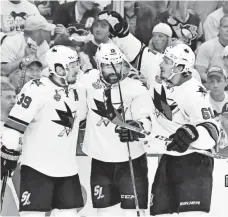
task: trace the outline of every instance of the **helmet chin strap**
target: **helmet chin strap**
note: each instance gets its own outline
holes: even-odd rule
[[[174,72],[174,67],[177,65],[175,64],[174,63],[171,71],[171,75],[166,79],[170,82],[171,82],[171,80],[174,76],[178,74],[182,74],[184,71],[183,70],[180,72],[174,73],[173,70]]]

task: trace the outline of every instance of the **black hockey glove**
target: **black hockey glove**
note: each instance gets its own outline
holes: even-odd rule
[[[197,129],[192,125],[186,124],[184,125],[178,129],[177,129],[176,133],[172,134],[169,138],[173,140],[172,141],[167,147],[167,151],[176,151],[180,153],[182,153],[186,151],[189,148],[190,144],[198,139],[199,135]]]
[[[9,149],[8,149],[4,146],[2,146],[1,149],[1,178],[2,180],[3,176],[8,175],[10,177],[12,177],[14,170],[16,169],[18,160],[21,154],[21,152]]]
[[[120,138],[120,141],[123,142],[127,142],[140,141],[137,139],[141,138],[145,138],[145,135],[128,129],[118,126],[115,129],[115,133],[118,133]],[[133,126],[141,128],[143,126],[140,123],[132,120],[127,120],[126,123]]]
[[[98,18],[99,19],[103,19],[108,21],[110,25],[110,35],[113,37],[117,37],[121,38],[126,37],[129,33],[129,25],[127,21],[118,13],[115,11],[103,11],[99,13]]]

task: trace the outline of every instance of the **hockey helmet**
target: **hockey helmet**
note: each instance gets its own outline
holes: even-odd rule
[[[76,51],[68,47],[60,45],[56,45],[47,51],[46,56],[46,61],[48,65],[50,73],[51,74],[53,74],[60,78],[64,79],[64,80],[66,84],[66,80],[67,74],[69,70],[69,65],[70,63],[78,61],[79,62],[80,60]],[[65,74],[63,75],[59,75],[56,71],[56,67],[59,66],[60,66],[64,68],[65,70]]]
[[[164,53],[164,55],[173,61],[172,73],[172,74],[169,79],[171,79],[176,73],[173,72],[174,71],[173,69],[178,66],[183,66],[183,68],[180,73],[188,73],[195,63],[195,55],[191,48],[188,45],[184,44],[175,44],[177,45],[167,47]]]
[[[111,64],[115,65],[116,64],[123,63],[125,59],[123,54],[119,48],[115,44],[111,43],[102,43],[98,48],[95,57],[97,62],[97,66],[101,74],[101,76],[103,76],[102,72],[102,68],[101,65],[104,64],[111,65]],[[122,79],[122,70],[121,68],[120,79]]]

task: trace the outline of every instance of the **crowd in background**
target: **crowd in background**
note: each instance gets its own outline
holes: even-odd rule
[[[97,67],[94,57],[99,44],[112,41],[112,36],[109,31],[109,25],[105,22],[101,21],[97,22],[96,17],[103,10],[113,10],[115,2],[111,1],[52,1],[48,0],[44,1],[20,0],[15,1],[11,0],[5,0],[1,2],[1,45],[0,49],[1,55],[1,103],[2,111],[1,117],[3,122],[4,113],[9,111],[15,102],[15,94],[18,93],[24,84],[31,79],[35,79],[41,76],[48,76],[49,71],[46,66],[45,59],[45,54],[51,46],[60,44],[71,47],[76,50],[80,56],[83,71]],[[161,54],[165,51],[166,47],[176,43],[185,43],[189,45],[196,54],[196,58],[195,67],[192,71],[210,92],[212,100],[219,106],[222,102],[228,102],[228,94],[225,90],[228,86],[227,78],[228,76],[228,1],[124,1],[124,17],[128,22],[130,26],[130,32],[144,44],[150,47],[151,51],[157,53]],[[211,68],[221,72],[221,79],[217,82],[208,82],[208,72]],[[137,62],[132,62],[133,67],[138,68]],[[228,133],[228,123],[225,127]]]

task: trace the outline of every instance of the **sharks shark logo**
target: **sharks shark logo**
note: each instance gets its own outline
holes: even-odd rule
[[[163,115],[169,120],[172,121],[173,115],[173,111],[177,106],[176,102],[171,105],[168,104],[164,87],[162,86],[161,90],[161,94],[159,94],[154,88],[154,97],[153,102],[156,109],[156,115],[158,116],[162,114]]]
[[[101,118],[97,124],[97,126],[101,126],[102,123],[107,127],[110,122],[107,109],[104,102],[102,102],[98,100],[94,99],[95,104],[97,108],[98,109],[92,109],[97,115],[101,116]],[[119,108],[117,110],[118,113],[121,114],[122,114],[122,109],[120,105]],[[115,104],[119,104],[121,103],[117,103]],[[126,109],[125,112],[126,114]]]
[[[97,108],[97,110],[93,109],[92,110],[98,115],[102,117],[100,121],[97,124],[97,126],[101,126],[102,122],[107,127],[110,122],[115,116],[115,108],[114,109],[113,105],[120,105],[118,109],[116,109],[119,115],[120,114],[123,112],[120,103],[112,103],[111,96],[111,91],[110,89],[106,89],[105,91],[104,89],[104,102],[102,102],[98,100],[94,99],[95,104]]]
[[[60,125],[64,127],[64,129],[60,132],[58,136],[61,137],[65,134],[68,136],[71,131],[73,127],[74,121],[76,116],[76,112],[72,112],[68,105],[64,102],[66,109],[66,111],[64,111],[56,109],[56,111],[60,119],[61,120],[51,120],[55,123]],[[74,115],[73,117],[73,113],[75,113]]]
[[[197,92],[202,93],[203,96],[205,97],[208,93],[206,89],[204,87],[200,86],[199,87],[199,88]]]

